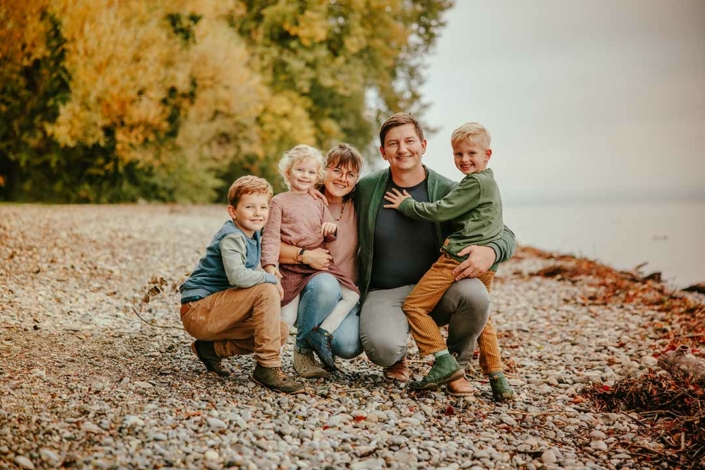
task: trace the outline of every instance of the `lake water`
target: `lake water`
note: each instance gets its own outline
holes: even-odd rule
[[[583,256],[600,261],[621,270],[630,270],[643,263],[648,262],[640,271],[647,274],[656,271],[662,272],[664,280],[677,287],[684,287],[696,283],[705,282],[705,201],[648,202],[611,204],[607,203],[541,204],[530,205],[504,204],[504,223],[515,232],[519,243],[550,251]]]

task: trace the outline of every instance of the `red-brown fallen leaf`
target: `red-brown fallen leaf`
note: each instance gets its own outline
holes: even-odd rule
[[[366,420],[366,417],[361,415],[358,415],[354,417],[354,419],[356,422],[360,422]]]
[[[455,415],[455,409],[451,406],[449,406],[445,409],[444,414],[444,415],[448,416],[452,416]]]
[[[330,426],[326,425],[324,425],[322,429],[325,430],[330,428]]]
[[[611,389],[611,387],[607,385],[603,385],[602,388],[603,391],[610,391]]]

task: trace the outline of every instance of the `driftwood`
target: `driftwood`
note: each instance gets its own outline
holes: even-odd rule
[[[683,289],[683,291],[690,292],[694,292],[702,294],[705,294],[705,283],[701,283],[699,284],[695,284]]]
[[[660,356],[658,360],[658,365],[676,378],[688,379],[693,383],[700,385],[701,387],[705,387],[705,360],[700,359],[690,354],[690,347],[682,344],[678,349],[671,351]]]

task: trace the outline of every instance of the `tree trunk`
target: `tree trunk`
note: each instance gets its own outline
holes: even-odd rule
[[[705,360],[697,358],[690,353],[690,347],[683,345],[677,349],[660,356],[657,364],[676,378],[686,379],[690,379],[691,382],[699,385],[705,388]]]

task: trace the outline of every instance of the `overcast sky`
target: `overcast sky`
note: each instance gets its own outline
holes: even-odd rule
[[[705,196],[705,0],[513,0],[459,0],[446,17],[448,22],[432,56],[427,61],[424,97],[431,105],[423,122],[440,130],[430,138],[424,163],[458,181],[462,176],[453,164],[449,138],[454,128],[467,121],[480,121],[492,132],[494,153],[491,163],[506,203],[539,199],[611,197],[615,199],[688,195]]]

